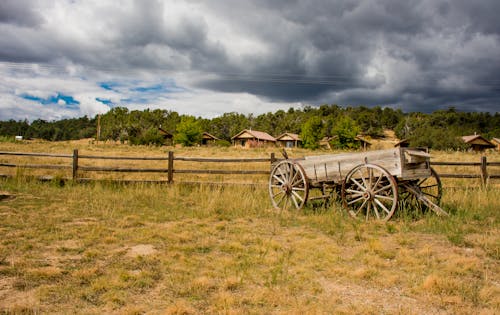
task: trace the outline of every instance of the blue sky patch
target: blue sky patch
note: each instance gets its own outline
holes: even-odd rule
[[[109,99],[107,99],[96,97],[95,100],[102,103],[106,105],[111,105],[113,104],[111,100]]]
[[[131,91],[140,92],[159,92],[163,91],[168,92],[168,89],[161,84],[156,84],[156,85],[141,87],[131,88]]]
[[[132,98],[126,98],[120,99],[121,104],[122,103],[131,104],[147,104],[151,102],[151,99],[150,99],[143,97],[134,97]]]
[[[100,87],[106,90],[111,91],[116,91],[116,87],[120,86],[121,85],[117,82],[109,81],[107,82],[100,82],[98,83]]]
[[[25,94],[21,95],[22,98],[33,101],[37,102],[43,105],[58,104],[60,100],[64,101],[66,105],[70,106],[74,105],[78,105],[81,103],[80,102],[76,100],[71,96],[60,93],[55,94],[57,95],[52,95],[47,98],[44,98],[27,94]]]

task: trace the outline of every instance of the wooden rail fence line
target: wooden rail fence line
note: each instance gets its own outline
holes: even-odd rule
[[[216,169],[176,169],[174,166],[174,161],[183,161],[205,163],[247,163],[254,162],[269,163],[271,167],[278,160],[272,152],[269,158],[212,158],[190,157],[175,157],[174,152],[169,151],[166,157],[132,157],[85,155],[80,155],[76,148],[72,154],[26,153],[28,152],[10,152],[0,151],[0,155],[13,156],[41,157],[46,158],[65,158],[73,160],[70,165],[38,164],[26,164],[0,163],[0,167],[15,168],[50,169],[70,169],[72,173],[71,179],[81,181],[91,181],[95,179],[78,177],[79,171],[94,172],[164,173],[168,177],[164,180],[139,180],[142,182],[161,182],[174,183],[174,174],[247,175],[269,175],[271,170],[238,170]],[[488,162],[486,156],[482,156],[479,162],[431,162],[431,166],[454,166],[475,167],[479,167],[479,173],[471,174],[443,173],[439,172],[440,178],[480,179],[485,186],[489,179],[500,179],[500,175],[489,173],[489,168],[500,166],[500,162]],[[141,168],[107,167],[85,166],[79,165],[80,159],[123,160],[150,161],[166,161],[166,168]],[[0,175],[0,177],[8,177],[5,175]]]
[[[167,157],[137,157],[81,155],[76,148],[72,154],[27,153],[23,152],[10,152],[0,151],[0,155],[13,156],[22,156],[52,158],[65,158],[73,160],[71,165],[37,164],[26,164],[0,163],[0,167],[40,169],[72,169],[71,179],[78,181],[90,181],[99,179],[83,178],[79,177],[79,171],[94,172],[115,172],[138,173],[165,173],[167,176],[166,180],[129,180],[132,182],[144,182],[173,183],[174,179],[174,173],[179,174],[208,174],[231,175],[270,175],[270,166],[268,170],[238,170],[216,169],[174,169],[174,161],[181,161],[207,163],[248,163],[252,162],[263,163],[267,163],[271,166],[277,160],[274,153],[271,153],[269,158],[210,158],[188,157],[175,157],[174,152],[169,151]],[[85,166],[79,164],[80,159],[125,160],[148,161],[166,161],[167,168],[128,168],[112,166],[110,167]],[[45,176],[41,179],[48,179],[51,177]],[[9,177],[5,175],[0,175],[0,177]],[[126,182],[124,180],[113,180],[118,181]]]

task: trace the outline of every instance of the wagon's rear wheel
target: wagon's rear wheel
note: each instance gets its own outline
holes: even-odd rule
[[[353,168],[347,175],[343,183],[342,190],[342,197],[343,205],[352,217],[357,217],[365,216],[366,220],[373,218],[383,221],[386,221],[390,219],[398,205],[398,187],[395,179],[388,171],[378,165],[368,164],[362,164]]]
[[[421,192],[428,200],[437,206],[441,203],[441,198],[443,195],[443,187],[441,183],[439,176],[433,168],[431,168],[431,176],[412,181],[405,184],[414,187],[417,192]],[[400,202],[403,207],[425,211],[429,208],[427,205],[419,201],[417,197],[411,192],[403,186],[400,196]]]
[[[301,209],[307,201],[309,191],[307,179],[304,170],[300,165],[288,160],[285,160],[280,162],[272,169],[269,181],[269,192],[272,204],[277,209],[291,209],[289,208]]]
[[[440,178],[436,171],[431,167],[431,176],[413,181],[407,184],[415,188],[419,191],[430,201],[439,207],[442,196],[442,186]],[[405,207],[409,207],[412,209],[416,209],[424,211],[428,209],[427,205],[419,201],[417,197],[411,192],[404,188],[404,185],[400,195],[400,203]]]

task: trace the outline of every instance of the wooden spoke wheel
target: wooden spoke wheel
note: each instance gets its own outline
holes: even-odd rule
[[[304,170],[300,165],[288,160],[285,160],[280,162],[272,169],[269,181],[269,192],[272,203],[275,208],[285,210],[293,208],[297,209],[301,209],[307,201],[309,191],[307,179]]]
[[[442,196],[442,185],[439,176],[435,170],[431,167],[431,175],[432,176],[412,181],[406,184],[413,187],[417,192],[421,192],[429,201],[438,206],[439,207]],[[428,206],[425,204],[419,201],[417,197],[411,192],[403,188],[400,195],[400,202],[403,207],[409,207],[412,209],[427,210]]]
[[[367,220],[371,218],[383,221],[386,221],[390,219],[398,205],[398,186],[396,181],[392,175],[386,170],[378,165],[370,164],[362,164],[353,168],[347,175],[343,183],[342,190],[342,199],[343,205],[351,216],[356,217],[360,217],[364,216]]]

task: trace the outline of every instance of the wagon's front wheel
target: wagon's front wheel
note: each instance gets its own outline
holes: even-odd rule
[[[301,209],[307,200],[309,190],[306,176],[304,170],[300,165],[288,160],[285,160],[280,162],[272,169],[269,181],[269,192],[272,204],[277,209],[281,209],[286,210],[290,208]]]
[[[362,164],[353,168],[347,175],[343,183],[342,190],[342,197],[343,205],[352,217],[358,217],[365,216],[366,220],[373,218],[383,221],[386,221],[390,219],[398,205],[398,187],[395,179],[388,171],[378,165],[370,164]]]

